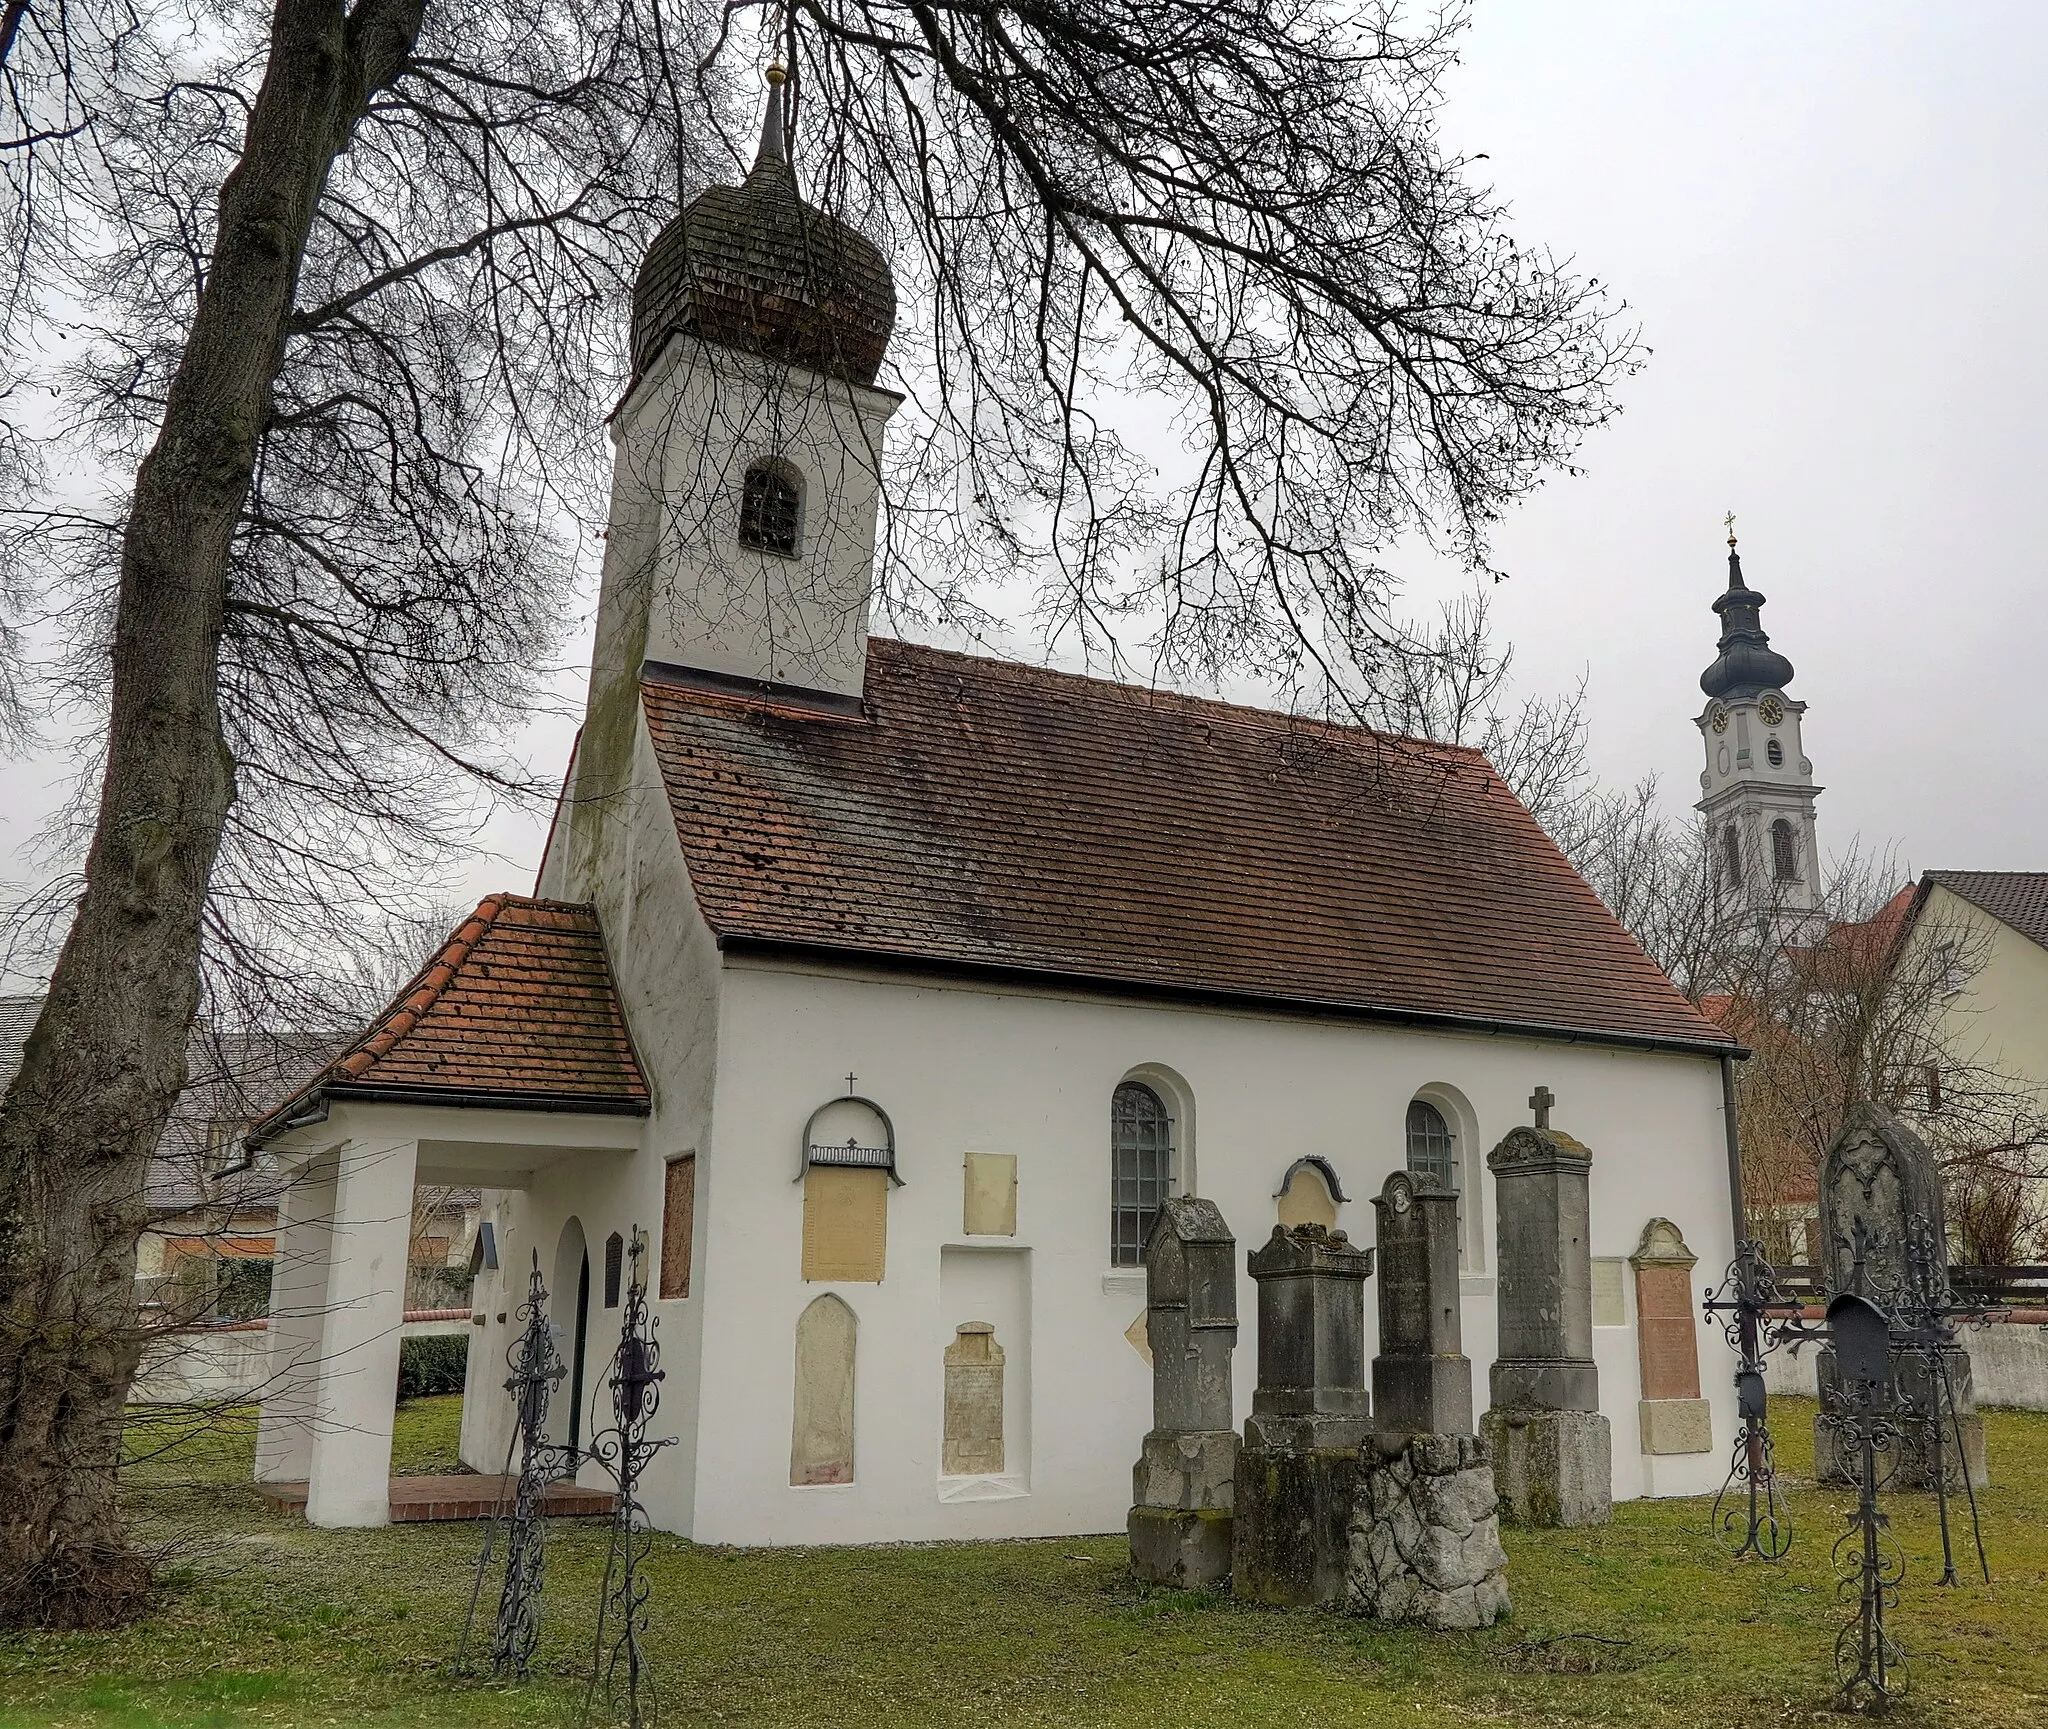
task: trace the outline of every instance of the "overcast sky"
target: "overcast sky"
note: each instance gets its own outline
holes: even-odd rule
[[[2048,809],[2040,763],[2048,748],[2048,612],[2038,596],[2048,393],[2048,5],[1606,0],[1481,0],[1444,124],[1453,148],[1486,152],[1520,238],[1568,253],[1627,297],[1655,354],[1624,392],[1625,414],[1585,448],[1582,477],[1552,481],[1500,533],[1496,619],[1526,689],[1551,691],[1588,677],[1596,768],[1615,782],[1658,770],[1673,804],[1694,797],[1702,750],[1692,723],[1718,625],[1708,609],[1724,578],[1721,514],[1734,509],[1749,582],[1769,596],[1763,622],[1798,670],[1789,691],[1809,704],[1804,737],[1819,780],[1822,848],[1897,843],[1910,868],[2048,868]],[[30,875],[17,850],[47,806],[58,767],[46,761],[0,767],[0,876]],[[465,887],[528,887],[546,824],[543,814],[501,817]],[[1421,613],[1465,583],[1454,570],[1413,570],[1404,610]],[[548,720],[526,742],[537,770],[559,770],[572,724]]]

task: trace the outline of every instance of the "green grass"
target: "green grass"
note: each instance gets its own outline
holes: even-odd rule
[[[732,1551],[654,1540],[652,1654],[667,1724],[791,1726],[1089,1725],[1128,1729],[1303,1725],[1654,1725],[1661,1729],[1748,1729],[1830,1722],[1830,1647],[1838,1619],[1828,1555],[1847,1499],[1803,1488],[1793,1492],[1799,1542],[1780,1566],[1728,1561],[1706,1536],[1706,1502],[1632,1503],[1601,1531],[1509,1535],[1514,1619],[1487,1634],[1436,1636],[1132,1586],[1117,1537],[874,1549]],[[175,1544],[163,1606],[151,1621],[112,1635],[20,1637],[0,1643],[0,1725],[189,1726],[276,1724],[570,1724],[586,1673],[604,1531],[581,1522],[551,1532],[542,1678],[516,1692],[448,1680],[441,1671],[460,1630],[479,1529],[449,1525],[331,1534],[264,1512],[246,1485],[250,1440],[247,1418],[220,1423],[130,1470],[144,1528]],[[1913,1694],[1894,1722],[1989,1729],[2047,1724],[2048,1417],[1995,1411],[1988,1419],[1996,1487],[1983,1498],[1995,1583],[1941,1591],[1931,1498],[1889,1499],[1910,1569],[1897,1629],[1912,1658]],[[433,1399],[400,1411],[401,1468],[447,1468],[458,1401]],[[1775,1404],[1784,1467],[1800,1476],[1810,1468],[1809,1405]]]

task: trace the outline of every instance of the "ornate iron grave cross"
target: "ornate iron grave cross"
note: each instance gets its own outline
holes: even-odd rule
[[[547,1489],[565,1470],[566,1452],[546,1439],[546,1422],[553,1391],[568,1372],[557,1351],[548,1318],[548,1296],[535,1250],[527,1297],[516,1312],[522,1328],[506,1354],[511,1373],[503,1385],[514,1406],[514,1421],[496,1502],[478,1563],[456,1663],[458,1673],[469,1668],[469,1648],[483,1584],[501,1540],[504,1547],[504,1571],[491,1647],[491,1673],[494,1679],[527,1680],[537,1640],[545,1555],[544,1503]],[[516,1485],[511,1477],[513,1458],[520,1460]]]
[[[600,1603],[591,1682],[584,1702],[583,1721],[588,1722],[601,1697],[604,1720],[640,1729],[657,1722],[659,1701],[641,1644],[647,1628],[649,1588],[640,1571],[652,1542],[638,1487],[648,1461],[677,1438],[648,1439],[665,1373],[659,1366],[658,1324],[646,1304],[648,1247],[645,1231],[636,1224],[631,1233],[631,1272],[620,1339],[608,1372],[613,1405],[613,1425],[591,1439],[588,1451],[612,1476],[616,1490],[609,1554]]]
[[[1856,1459],[1858,1501],[1835,1548],[1841,1594],[1856,1607],[1837,1639],[1838,1700],[1846,1708],[1880,1714],[1907,1689],[1906,1658],[1885,1625],[1904,1578],[1904,1558],[1877,1501],[1880,1459],[1894,1452],[1917,1403],[1899,1384],[1898,1357],[1910,1353],[1927,1363],[1935,1408],[1929,1412],[1944,1548],[1943,1584],[1955,1584],[1947,1515],[1944,1422],[1954,1431],[1958,1458],[1963,1458],[1962,1438],[1945,1359],[1938,1354],[1955,1348],[1957,1318],[1988,1320],[1993,1311],[1952,1299],[1925,1218],[1910,1221],[1906,1281],[1902,1290],[1878,1290],[1870,1274],[1871,1256],[1881,1243],[1859,1218],[1844,1245],[1852,1254],[1848,1289],[1831,1295],[1821,1321],[1808,1320],[1803,1305],[1783,1288],[1757,1241],[1744,1240],[1719,1289],[1705,1294],[1702,1308],[1720,1321],[1739,1358],[1736,1379],[1741,1426],[1727,1480],[1714,1505],[1715,1536],[1732,1552],[1778,1561],[1791,1546],[1792,1523],[1777,1490],[1767,1418],[1764,1362],[1780,1345],[1828,1344],[1834,1348],[1839,1401],[1821,1420],[1847,1443]]]

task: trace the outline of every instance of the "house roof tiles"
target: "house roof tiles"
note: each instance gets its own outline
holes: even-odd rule
[[[619,1005],[597,915],[588,905],[496,893],[486,898],[366,1032],[292,1099],[270,1111],[251,1132],[252,1143],[275,1135],[287,1121],[321,1095],[413,1098],[522,1107],[645,1113],[650,1097]]]
[[[1689,1004],[1599,901],[1478,752],[877,638],[871,639],[863,715],[840,717],[649,677],[643,704],[699,906],[722,944],[779,945],[881,962],[985,968],[1070,981],[1409,1018],[1493,1022],[1544,1033],[1723,1050],[1734,1041]]]
[[[1993,872],[1927,871],[1922,883],[1946,888],[2044,948],[2048,948],[2048,872]]]

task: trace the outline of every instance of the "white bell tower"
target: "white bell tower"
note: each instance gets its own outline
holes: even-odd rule
[[[1759,617],[1766,596],[1746,586],[1730,520],[1727,589],[1713,604],[1723,624],[1716,658],[1699,681],[1709,701],[1697,720],[1706,751],[1698,808],[1708,824],[1716,902],[1725,918],[1755,919],[1759,936],[1790,939],[1819,906],[1823,895],[1813,809],[1819,792],[1801,735],[1806,705],[1785,694],[1794,669],[1787,658],[1772,649]]]

